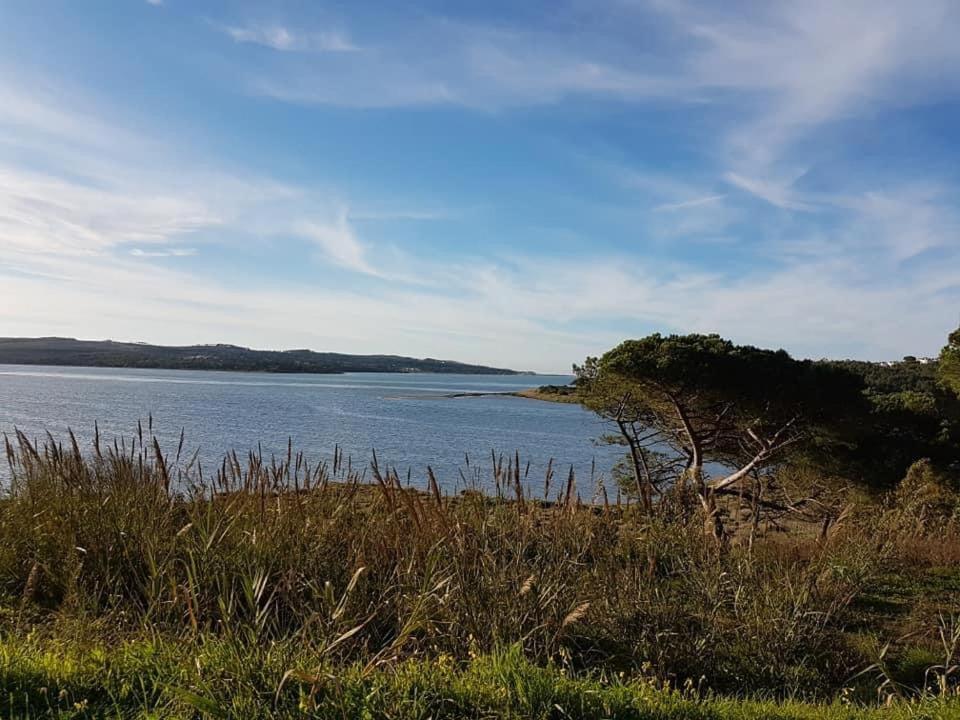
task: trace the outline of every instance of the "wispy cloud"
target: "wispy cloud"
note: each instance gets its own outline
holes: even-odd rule
[[[359,210],[350,209],[349,218],[355,221],[391,221],[395,220],[426,221],[447,220],[452,218],[455,214],[452,210],[440,209],[411,209]]]
[[[298,232],[315,243],[328,258],[341,267],[368,275],[379,275],[378,271],[368,262],[365,249],[358,238],[349,220],[347,208],[341,208],[334,219],[328,223],[304,222],[297,227]]]
[[[954,256],[960,253],[960,210],[960,194],[956,189],[926,181],[900,183],[895,189],[873,190],[851,197],[831,197],[830,200],[857,218],[857,224],[848,230],[844,238],[851,249],[862,257],[869,257],[874,265],[879,260],[901,265],[914,260],[928,251],[940,250]],[[943,256],[932,259],[929,266],[932,270],[943,263]]]
[[[25,70],[17,72],[0,72],[0,126],[4,131],[6,142],[27,146],[36,151],[50,150],[76,152],[77,146],[97,151],[110,147],[138,144],[143,147],[149,144],[143,137],[136,137],[125,129],[102,119],[89,107],[90,101],[69,88],[51,81],[45,76]]]
[[[307,66],[298,58],[288,66],[268,73],[259,68],[247,74],[244,80],[251,91],[289,102],[371,108],[445,104],[492,110],[499,108],[553,103],[574,95],[615,96],[634,99],[672,95],[674,80],[641,67],[623,66],[619,61],[577,48],[569,36],[497,28],[488,25],[462,23],[440,18],[419,16],[419,20],[407,23],[394,36],[378,38],[374,51],[355,54],[342,62],[332,62],[320,56]],[[285,28],[239,28],[239,38],[286,50],[307,49],[312,45]]]
[[[222,223],[214,209],[193,198],[131,191],[121,187],[92,187],[82,183],[14,168],[0,168],[0,224],[7,248],[33,252],[55,252],[69,255],[101,253],[124,243],[160,243],[177,236]]]
[[[955,41],[955,30],[960,22],[960,6],[947,0],[927,0],[909,5],[891,0],[855,0],[839,5],[828,0],[812,0],[800,3],[770,3],[760,6],[719,5],[702,2],[661,2],[654,7],[691,41],[679,57],[681,86],[708,93],[711,106],[737,107],[711,151],[726,164],[726,181],[783,210],[810,211],[812,206],[797,199],[795,164],[808,162],[819,153],[816,139],[846,123],[854,127],[890,110],[958,94],[960,84],[945,78],[940,69],[960,63],[960,47]]]
[[[225,27],[225,31],[235,42],[257,44],[284,51],[294,49],[295,37],[285,28],[277,26],[271,27],[246,28],[236,27]]]
[[[952,29],[960,18],[960,8],[948,0],[927,0],[909,6],[895,1],[852,0],[839,6],[828,0],[811,0],[801,3],[770,3],[761,7],[751,6],[749,12],[737,4],[719,5],[701,2],[662,2],[654,5],[694,41],[686,55],[683,73],[695,86],[756,95],[752,121],[730,137],[736,149],[766,161],[773,158],[800,134],[836,119],[869,113],[879,105],[902,104],[907,94],[912,102],[941,90],[936,68],[960,57]]]
[[[325,31],[303,32],[291,29],[282,25],[270,24],[252,24],[241,26],[224,26],[223,31],[236,42],[255,44],[285,52],[352,52],[360,50],[345,33],[329,30]]]
[[[715,204],[723,200],[726,196],[722,194],[714,194],[671,203],[664,203],[657,205],[651,209],[655,212],[673,212]]]
[[[176,257],[190,257],[197,254],[197,248],[170,248],[159,250],[144,250],[139,248],[135,248],[130,251],[131,255],[136,257],[153,258]]]
[[[784,181],[776,181],[768,179],[759,179],[749,178],[733,172],[729,172],[724,175],[725,180],[736,187],[778,208],[789,210],[810,211],[814,209],[812,205],[798,199],[792,189],[794,180]]]
[[[740,219],[744,212],[730,200],[728,193],[716,191],[722,188],[722,184],[703,176],[699,171],[686,178],[684,173],[672,174],[607,162],[595,163],[587,159],[585,165],[600,176],[611,180],[618,186],[628,190],[640,216],[645,231],[652,239],[673,240],[680,238],[690,241],[707,242],[725,241],[728,228]]]
[[[734,107],[737,111],[720,113],[710,139],[701,138],[702,145],[725,164],[729,182],[779,207],[801,210],[791,199],[782,179],[791,169],[781,165],[799,142],[831,124],[960,90],[960,84],[945,79],[939,69],[960,62],[954,30],[960,23],[960,6],[948,0],[927,0],[909,5],[894,1],[853,0],[840,7],[828,0],[763,5],[669,0],[655,2],[595,4],[589,23],[541,22],[539,27],[460,22],[414,13],[398,19],[391,33],[370,36],[372,51],[336,61],[320,54],[311,63],[297,59],[270,69],[255,67],[240,72],[247,91],[292,103],[372,108],[403,106],[456,105],[487,110],[559,103],[571,98],[604,97],[624,102],[703,107],[705,112]],[[284,26],[232,27],[238,38],[286,50],[309,48],[311,43]],[[336,33],[331,42],[315,41],[315,46],[337,49]],[[561,5],[558,14],[576,14],[576,5]],[[343,46],[353,46],[345,32]]]

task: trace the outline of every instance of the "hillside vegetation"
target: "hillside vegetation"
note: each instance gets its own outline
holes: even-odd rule
[[[435,359],[420,359],[390,355],[354,355],[306,350],[264,351],[229,345],[162,346],[108,341],[88,341],[65,338],[0,338],[0,364],[13,364],[170,369],[251,371],[287,373],[395,372],[400,373],[422,372],[476,374],[517,374],[516,371]]]

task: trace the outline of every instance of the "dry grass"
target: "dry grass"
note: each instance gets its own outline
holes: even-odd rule
[[[569,672],[617,673],[726,692],[834,696],[870,659],[851,634],[882,633],[886,619],[878,612],[876,625],[864,629],[862,602],[892,565],[905,560],[928,567],[953,555],[916,556],[915,545],[886,536],[887,511],[876,509],[818,539],[815,531],[762,535],[754,541],[719,545],[704,534],[702,517],[642,514],[639,507],[607,499],[592,506],[580,503],[572,476],[546,491],[556,502],[535,502],[523,493],[520,460],[494,461],[493,494],[444,495],[431,471],[421,492],[404,487],[396,473],[375,460],[365,474],[336,454],[333,463],[312,465],[291,451],[281,459],[230,455],[212,475],[202,473],[181,450],[164,457],[148,430],[123,443],[98,443],[86,453],[72,441],[63,446],[50,439],[39,448],[20,435],[7,443],[13,481],[0,506],[0,591],[6,599],[2,628],[14,637],[68,620],[117,638],[151,636],[198,642],[214,639],[248,649],[289,645],[325,664],[379,671],[407,661],[461,663],[511,647],[536,664],[552,664]]]

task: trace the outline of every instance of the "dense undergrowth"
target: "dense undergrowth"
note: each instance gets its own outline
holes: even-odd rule
[[[340,462],[310,467],[301,457],[226,459],[215,477],[202,478],[190,461],[162,455],[158,442],[141,434],[125,445],[63,448],[51,440],[39,448],[21,435],[8,446],[13,480],[0,505],[0,712],[12,717],[197,717],[607,717],[800,718],[947,717],[956,711],[960,633],[960,535],[957,494],[948,480],[922,462],[889,497],[851,504],[829,528],[728,521],[729,539],[717,542],[694,505],[665,500],[654,514],[616,501],[581,504],[572,477],[539,503],[518,490],[510,500],[473,493],[446,497],[430,472],[425,493],[403,488],[396,474],[374,465],[371,486]],[[495,487],[521,487],[518,463],[495,464]]]

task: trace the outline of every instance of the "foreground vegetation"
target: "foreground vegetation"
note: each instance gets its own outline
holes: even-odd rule
[[[850,510],[828,528],[728,517],[728,540],[720,544],[704,529],[705,511],[675,495],[652,512],[597,491],[596,504],[582,503],[575,477],[545,477],[541,502],[521,490],[518,461],[493,459],[494,497],[473,493],[447,498],[430,472],[425,494],[402,487],[397,475],[373,462],[374,485],[368,485],[337,456],[331,465],[311,466],[295,455],[277,460],[227,458],[214,478],[201,478],[187,458],[163,455],[148,430],[124,445],[96,446],[91,453],[49,442],[38,448],[21,435],[8,445],[14,482],[0,505],[0,706],[9,717],[608,717],[801,718],[946,717],[956,712],[960,626],[960,535],[957,493],[929,464],[918,464],[898,491],[881,500],[844,498]]]

